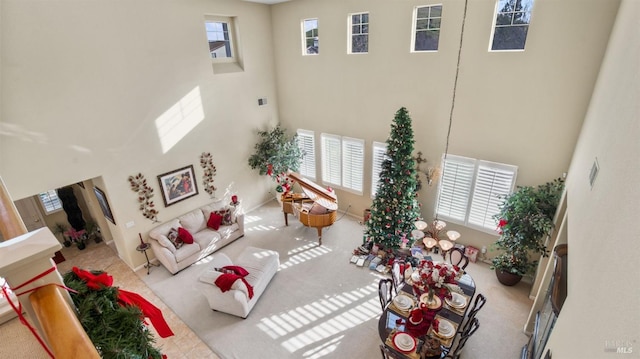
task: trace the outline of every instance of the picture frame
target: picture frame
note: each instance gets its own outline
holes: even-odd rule
[[[189,165],[157,176],[161,190],[165,206],[166,207],[198,194],[197,182],[195,178],[193,165]]]
[[[105,192],[103,191],[99,188],[95,186],[94,187],[94,192],[104,216],[115,225],[116,223],[107,198]]]

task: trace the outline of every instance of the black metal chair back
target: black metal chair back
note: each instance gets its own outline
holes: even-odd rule
[[[464,332],[473,320],[482,307],[486,304],[487,299],[486,298],[483,294],[479,293],[478,293],[475,298],[474,305],[470,308],[468,313],[466,322],[463,327],[461,331],[462,332]]]
[[[467,341],[477,330],[480,326],[477,318],[474,318],[461,334],[456,346],[454,350],[448,353],[445,358],[456,359],[460,358],[460,353],[464,347]]]
[[[461,248],[454,247],[454,248],[450,250],[449,255],[449,259],[450,263],[457,266],[462,269],[464,269],[468,266],[469,260],[469,259]]]
[[[384,278],[379,280],[379,287],[378,289],[380,302],[382,310],[384,310],[388,304],[392,299],[393,295],[392,293],[393,287],[393,283],[392,279]]]

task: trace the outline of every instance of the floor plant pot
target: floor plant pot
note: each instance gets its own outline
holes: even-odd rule
[[[79,242],[78,241],[77,246],[79,250],[84,250],[86,248],[86,244],[83,242]]]
[[[495,270],[496,276],[499,282],[504,285],[509,286],[513,286],[520,282],[522,278],[522,276],[515,274],[503,271],[496,268]]]

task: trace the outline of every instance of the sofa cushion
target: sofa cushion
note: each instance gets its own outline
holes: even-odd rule
[[[226,202],[222,199],[218,199],[207,205],[200,208],[202,210],[204,217],[208,219],[211,212],[224,209],[226,206]]]
[[[178,218],[180,222],[180,226],[184,228],[191,233],[195,233],[205,228],[206,226],[206,220],[201,209],[197,209],[179,217]]]
[[[196,243],[192,243],[194,244],[187,244],[183,245],[180,249],[176,250],[175,255],[176,260],[178,263],[194,254],[196,254],[200,252],[200,246]]]
[[[232,224],[231,209],[229,208],[225,208],[223,209],[214,211],[213,213],[220,215],[222,218],[222,225],[228,225]]]
[[[178,239],[185,243],[186,244],[193,244],[194,240],[192,235],[189,231],[182,227],[178,227]]]
[[[212,212],[209,217],[209,218],[207,222],[207,227],[208,227],[214,230],[218,230],[222,222],[223,218],[223,217],[216,212]]]
[[[149,232],[149,236],[153,239],[157,241],[160,245],[168,249],[173,253],[176,253],[176,248],[167,237],[167,236],[172,228],[178,228],[180,225],[178,219],[174,219],[156,227]]]
[[[218,277],[224,273],[219,271],[214,268],[210,268],[205,271],[200,275],[199,280],[204,283],[216,286],[215,282]],[[245,284],[242,280],[238,279],[232,284],[231,289],[240,291],[244,293],[249,299],[249,290]]]
[[[174,245],[176,249],[179,249],[184,243],[184,241],[179,237],[179,233],[177,228],[172,228],[169,232],[167,236],[168,240]]]

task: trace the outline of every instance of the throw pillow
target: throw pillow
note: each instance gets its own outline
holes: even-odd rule
[[[178,230],[178,238],[184,242],[186,244],[192,244],[193,242],[193,236],[187,230],[182,227],[179,227]]]
[[[222,217],[222,221],[221,225],[230,225],[232,224],[231,215],[231,210],[228,208],[225,209],[212,212],[213,213],[215,213],[221,216]]]
[[[183,240],[179,238],[178,231],[176,228],[171,228],[171,229],[167,235],[167,237],[171,243],[175,246],[176,249],[178,249],[184,244]]]
[[[212,212],[209,217],[207,224],[207,226],[215,230],[218,230],[222,222],[223,218],[223,217],[218,214],[214,212]]]

